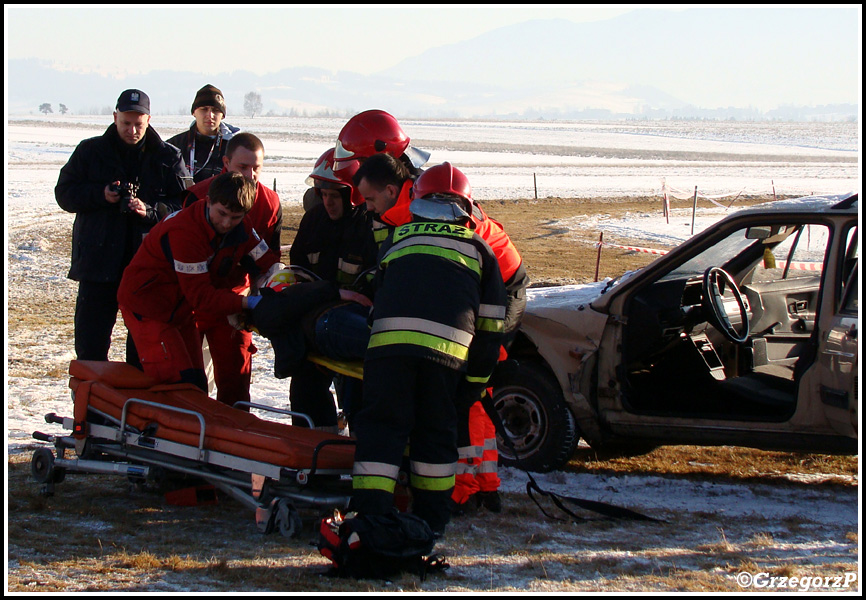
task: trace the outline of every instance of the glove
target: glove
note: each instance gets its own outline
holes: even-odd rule
[[[227,316],[228,323],[235,329],[241,331],[248,331],[253,329],[249,323],[250,312],[243,312],[231,314]],[[262,298],[259,296],[247,296],[247,311],[252,310]]]

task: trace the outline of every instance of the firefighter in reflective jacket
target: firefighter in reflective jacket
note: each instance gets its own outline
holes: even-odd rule
[[[460,404],[462,411],[458,419],[460,459],[451,509],[460,514],[470,499],[494,512],[501,511],[501,503],[498,493],[500,482],[497,472],[498,455],[494,426],[480,402],[468,399]],[[423,187],[445,189],[471,203],[472,209],[471,217],[476,233],[484,239],[496,255],[507,292],[507,306],[503,344],[499,360],[504,360],[511,342],[516,334],[526,306],[525,290],[529,283],[520,255],[501,225],[486,214],[478,203],[471,199],[471,186],[463,173],[449,165],[450,171],[443,166],[434,167],[439,177],[429,176],[415,183],[423,194],[432,193]],[[409,221],[411,217],[410,208],[413,185],[411,174],[400,161],[384,152],[366,159],[354,176],[355,185],[366,199],[369,212],[375,215],[373,219],[374,234],[378,243],[382,242],[393,228]]]
[[[414,185],[426,193],[416,195],[410,207],[414,220],[395,228],[380,250],[370,341],[364,363],[364,406],[357,416],[355,431],[357,438],[351,508],[361,514],[386,514],[393,509],[393,495],[405,449],[409,443],[409,482],[413,499],[412,512],[427,521],[435,532],[442,533],[451,515],[448,503],[454,487],[457,462],[457,398],[480,397],[498,360],[506,311],[506,289],[493,250],[471,229],[471,202],[450,192],[450,185],[442,184],[454,170],[448,162],[425,172]]]

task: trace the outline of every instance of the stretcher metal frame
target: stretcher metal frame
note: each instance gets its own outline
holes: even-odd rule
[[[74,361],[70,362],[70,386],[73,391],[74,417],[61,417],[52,412],[44,417],[47,423],[59,424],[72,435],[54,435],[34,431],[33,439],[53,444],[54,451],[45,445],[35,450],[31,460],[31,475],[42,486],[43,495],[54,495],[56,485],[68,474],[93,473],[125,475],[131,483],[143,485],[169,473],[199,478],[254,511],[257,528],[264,533],[276,531],[287,537],[297,537],[302,532],[301,510],[317,510],[317,517],[333,509],[346,510],[351,496],[351,474],[354,457],[354,439],[269,420],[220,404],[199,390],[185,385],[159,385],[125,363]],[[308,416],[264,405],[245,402],[241,404],[268,412],[280,413],[311,422]],[[263,446],[261,452],[248,446],[245,441]],[[288,449],[276,461],[277,448]],[[231,425],[235,423],[248,423],[247,430]],[[97,400],[105,405],[102,410],[91,405]]]

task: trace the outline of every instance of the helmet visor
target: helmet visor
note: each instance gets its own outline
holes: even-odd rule
[[[435,221],[454,222],[459,222],[470,217],[460,204],[460,200],[451,198],[432,196],[428,196],[424,198],[417,198],[412,201],[410,205],[410,212],[415,216]]]

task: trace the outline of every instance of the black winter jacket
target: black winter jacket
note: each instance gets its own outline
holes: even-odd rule
[[[315,206],[305,213],[299,225],[298,231],[290,249],[290,261],[292,265],[304,267],[324,279],[336,282],[342,287],[351,287],[362,293],[373,294],[365,285],[357,281],[359,276],[364,272],[375,267],[378,251],[366,210],[363,206],[352,208],[347,201],[343,217],[335,221],[331,220],[322,204]]]
[[[117,133],[116,126],[112,123],[103,135],[82,141],[74,151],[68,162],[61,170],[55,190],[56,201],[63,210],[77,214],[73,226],[71,267],[67,277],[76,281],[105,282],[120,281],[124,269],[141,243],[144,235],[166,215],[181,208],[181,195],[189,175],[178,150],[164,142],[152,127],[148,127],[140,154],[126,161],[123,157],[127,151]],[[113,181],[137,181],[140,186],[137,197],[147,205],[147,216],[121,212],[119,204],[112,204],[105,200],[104,188]]]
[[[195,183],[197,183],[221,173],[224,165],[222,159],[226,153],[228,142],[240,129],[222,122],[219,126],[219,136],[215,139],[197,133],[196,123],[194,120],[189,129],[169,138],[166,142],[178,148],[187,167],[190,172]]]

